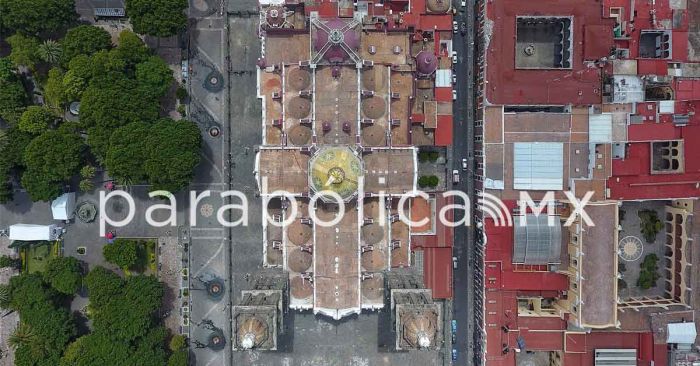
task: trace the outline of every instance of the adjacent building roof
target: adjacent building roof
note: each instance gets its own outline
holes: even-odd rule
[[[683,323],[674,323],[668,324],[668,332],[667,343],[672,344],[694,344],[697,334],[695,323],[691,322],[685,322]]]
[[[580,319],[583,326],[594,328],[606,328],[616,326],[617,318],[617,243],[618,207],[617,202],[605,202],[586,205],[585,210],[592,219],[595,226],[588,226],[581,219],[579,222],[581,234],[581,250],[584,254],[581,258],[581,280],[580,291],[581,295],[580,314]]]
[[[561,190],[563,187],[563,143],[546,142],[522,143],[514,143],[514,189],[519,190]]]
[[[513,251],[512,263],[517,263],[537,265],[544,265],[552,263],[559,263],[562,243],[561,232],[561,224],[559,220],[559,216],[550,216],[545,213],[538,214],[540,215],[529,214],[522,216],[515,216],[514,221],[515,241]],[[521,224],[521,218],[524,218],[523,226]],[[550,220],[553,225],[550,225]]]

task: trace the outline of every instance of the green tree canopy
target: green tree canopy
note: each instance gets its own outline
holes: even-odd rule
[[[50,64],[56,64],[59,60],[62,54],[62,50],[61,46],[58,42],[49,39],[40,44],[37,49],[37,55],[41,60]]]
[[[110,34],[102,28],[90,25],[81,25],[69,30],[61,42],[63,53],[62,59],[64,64],[68,64],[76,55],[92,55],[98,51],[108,49],[112,46]]]
[[[20,169],[24,168],[24,161],[23,154],[25,149],[29,144],[33,138],[33,136],[20,130],[18,127],[14,127],[6,131],[8,143],[0,150],[0,172],[15,169]]]
[[[85,278],[85,283],[88,290],[90,301],[90,305],[95,308],[101,308],[119,294],[123,285],[123,280],[115,273],[101,266],[97,266],[88,273]]]
[[[81,112],[80,121],[84,128],[88,128],[88,141],[93,153],[100,161],[104,161],[109,145],[109,139],[113,131],[119,127],[130,123],[144,121],[153,121],[157,119],[160,107],[157,100],[138,90],[138,85],[135,80],[127,79],[122,79],[109,83],[92,83],[85,91],[81,100]]]
[[[64,76],[62,71],[58,68],[54,67],[48,71],[48,78],[44,87],[44,94],[46,105],[51,108],[57,113],[63,110],[63,106],[67,103],[67,97],[63,85],[63,80]]]
[[[11,124],[16,124],[19,120],[20,117],[23,112],[28,100],[27,94],[21,82],[15,79],[16,80],[5,80],[7,81],[0,80],[0,118]]]
[[[136,275],[127,279],[120,295],[114,298],[96,311],[94,317],[94,328],[107,331],[113,339],[123,341],[133,341],[147,334],[154,323],[153,313],[160,307],[163,294],[162,284],[153,276]]]
[[[174,81],[173,72],[161,58],[156,56],[152,56],[145,61],[136,65],[136,78],[142,90],[143,90],[150,96],[157,98],[164,96]]]
[[[66,28],[66,26],[76,19],[77,15],[74,9],[75,4],[73,0],[0,0],[0,26],[13,31],[18,31],[26,34],[35,35],[44,32],[54,33]]]
[[[82,139],[77,135],[55,130],[49,130],[40,135],[29,143],[24,153],[24,162],[27,168],[22,177],[22,184],[34,201],[48,201],[57,197],[60,193],[61,186],[77,173],[82,165],[84,145]]]
[[[11,60],[7,57],[0,57],[0,81],[12,81],[16,80],[15,68]]]
[[[57,298],[57,293],[44,284],[40,275],[36,274],[30,274],[26,273],[21,275],[11,277],[9,282],[10,294],[10,300],[9,307],[12,309],[21,313],[28,309],[39,306],[40,304],[47,303],[53,304],[53,300]]]
[[[130,344],[125,342],[116,342],[104,332],[95,332],[80,337],[68,346],[60,363],[61,366],[83,366],[104,365],[125,366],[130,365],[127,363],[130,353]]]
[[[18,125],[19,129],[25,132],[33,134],[40,134],[49,129],[55,118],[51,111],[44,107],[38,106],[29,106],[21,117]]]
[[[114,56],[124,62],[129,67],[134,67],[135,65],[148,59],[151,54],[151,52],[138,35],[133,32],[128,30],[125,30],[120,33],[117,46],[114,50]]]
[[[40,275],[26,273],[11,278],[9,286],[10,290],[10,308],[20,313],[20,321],[28,325],[40,344],[19,344],[16,353],[15,365],[21,366],[26,365],[55,365],[69,339],[75,335],[76,331],[74,322],[67,309],[56,306],[60,298],[58,293],[43,282]]]
[[[188,5],[187,0],[126,0],[126,11],[132,22],[135,32],[160,37],[168,37],[176,34],[186,26],[187,18],[184,12]]]
[[[183,120],[175,121],[167,119],[162,119],[151,125],[140,123],[132,123],[117,130],[111,137],[105,165],[111,176],[120,181],[137,183],[145,181],[153,185],[155,189],[163,189],[173,192],[185,188],[191,180],[194,173],[194,169],[200,161],[201,133],[198,127],[190,121]]]
[[[10,60],[17,66],[25,66],[31,69],[35,66],[36,62],[39,61],[39,53],[38,55],[39,42],[36,38],[22,35],[18,33],[7,38],[7,42],[11,47],[11,52],[9,56]]]
[[[0,257],[0,268],[17,268],[21,265],[21,261],[19,259],[13,258],[7,255],[3,255],[1,256]]]
[[[46,270],[43,274],[44,281],[49,284],[57,291],[64,294],[69,295],[75,294],[79,289],[81,282],[81,269],[79,261],[73,257],[57,257],[51,259],[48,263]]]
[[[189,352],[188,350],[184,349],[182,350],[174,352],[170,357],[169,357],[167,366],[188,366]]]
[[[123,184],[130,182],[141,182],[147,179],[144,169],[144,162],[147,158],[148,146],[148,136],[151,129],[148,124],[140,122],[135,122],[119,128],[110,136],[109,147],[104,164],[111,177]]]
[[[135,265],[137,260],[137,242],[133,240],[118,238],[113,243],[103,247],[103,255],[105,260],[118,266],[121,268],[127,269]]]
[[[174,192],[182,189],[189,185],[194,173],[194,169],[200,162],[201,133],[197,125],[187,120],[174,121],[166,118],[160,120],[153,125],[148,140],[148,158],[144,163],[144,169],[148,178],[148,182],[153,185],[155,189],[160,189]]]

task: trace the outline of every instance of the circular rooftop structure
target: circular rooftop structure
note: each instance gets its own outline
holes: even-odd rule
[[[451,5],[451,1],[449,0],[428,0],[427,3],[427,7],[430,12],[437,13],[445,13],[449,11]]]
[[[432,52],[424,51],[419,52],[416,56],[416,69],[419,74],[425,75],[429,75],[435,72],[438,66],[438,60],[436,56]]]
[[[307,89],[311,84],[311,74],[308,70],[297,68],[290,71],[287,77],[287,84],[293,89],[298,91]]]
[[[403,328],[403,337],[408,343],[417,348],[427,348],[432,344],[436,328],[430,319],[422,314],[415,314],[404,319]]]
[[[345,61],[350,57],[343,48],[343,44],[354,51],[358,50],[360,43],[360,38],[357,32],[353,27],[349,27],[347,23],[340,19],[333,19],[328,21],[324,21],[321,26],[318,27],[313,40],[314,50],[321,53],[329,42],[330,44],[327,50],[323,53],[323,58],[329,62],[336,63]]]
[[[252,349],[258,347],[267,340],[268,326],[266,321],[257,317],[251,317],[244,320],[239,326],[237,332],[239,345],[244,349]]]
[[[328,191],[336,193],[346,202],[353,198],[357,194],[358,186],[358,179],[362,174],[362,164],[360,159],[349,147],[326,147],[321,149],[313,156],[309,162],[309,185],[316,192]],[[321,197],[324,201],[331,202],[335,202],[334,198],[323,195]]]
[[[290,281],[290,287],[291,297],[299,299],[304,299],[310,297],[313,293],[313,286],[310,281],[304,279],[300,276],[294,276]]]

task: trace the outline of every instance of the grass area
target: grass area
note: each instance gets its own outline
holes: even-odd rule
[[[22,261],[22,270],[30,273],[43,272],[46,268],[47,264],[50,259],[58,256],[60,249],[60,242],[54,242],[41,245],[32,245],[27,247],[23,247],[20,251],[20,257]]]

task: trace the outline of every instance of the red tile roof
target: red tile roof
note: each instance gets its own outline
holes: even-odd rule
[[[435,146],[451,146],[453,142],[453,115],[437,115],[437,127],[435,133]]]
[[[411,235],[411,246],[415,248],[444,247],[452,247],[454,242],[454,229],[445,225],[442,220],[439,219],[439,213],[445,205],[453,203],[453,197],[444,198],[441,194],[437,194],[435,200],[435,212],[436,216],[431,219],[435,222],[435,235]],[[446,214],[447,220],[451,221],[453,218],[453,210],[449,210]],[[413,219],[417,221],[419,219]]]
[[[452,279],[452,248],[446,247],[441,248],[427,248],[423,249],[424,256],[423,261],[424,282],[427,288],[432,289],[433,298],[442,299],[452,298],[453,294]]]
[[[536,1],[504,0],[488,2],[487,9],[488,18],[495,22],[492,33],[487,54],[487,80],[486,91],[488,102],[495,104],[596,104],[602,101],[600,86],[601,73],[599,68],[591,68],[583,63],[585,46],[584,25],[591,28],[591,33],[604,38],[596,39],[600,46],[587,46],[590,55],[597,55],[610,46],[612,41],[614,20],[602,18],[601,2],[570,0],[544,0]],[[525,15],[544,15],[574,16],[573,29],[573,50],[572,54],[573,66],[571,70],[531,70],[515,69],[515,52],[516,16]]]

